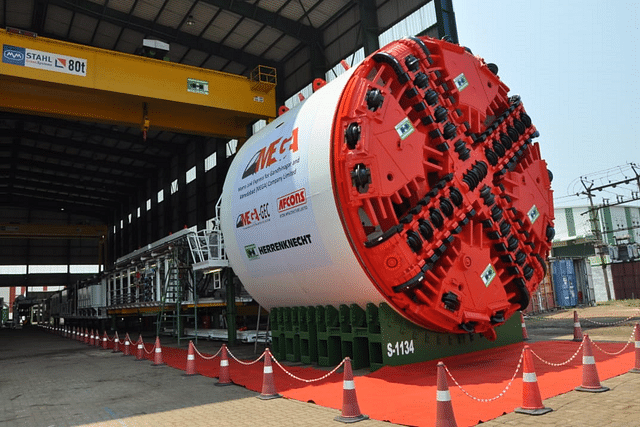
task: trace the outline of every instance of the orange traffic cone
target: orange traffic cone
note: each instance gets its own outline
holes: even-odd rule
[[[214,385],[219,386],[226,386],[232,384],[230,377],[228,356],[226,344],[223,344],[221,350],[221,355],[219,373],[218,382]]]
[[[94,346],[95,342],[95,338],[93,329],[91,329],[90,334],[89,344],[90,346]]]
[[[99,333],[99,331],[100,330],[96,329],[95,334],[95,340],[94,344],[96,347],[100,347],[101,343],[101,339]]]
[[[532,415],[541,415],[552,411],[552,409],[543,406],[534,366],[533,360],[529,346],[525,346],[524,349],[523,374],[523,403],[522,407],[516,408],[514,412]]]
[[[527,333],[526,325],[524,320],[524,316],[522,312],[520,312],[521,321],[521,325],[522,329],[523,340],[529,340],[528,331]]]
[[[344,366],[343,389],[343,399],[341,415],[336,417],[335,420],[347,423],[351,423],[368,419],[369,417],[361,413],[359,407],[357,400],[350,358],[347,356]]]
[[[573,341],[578,342],[584,341],[583,340],[583,335],[577,312],[577,311],[574,310],[574,336]]]
[[[165,364],[163,361],[162,350],[160,342],[159,337],[156,337],[156,339],[154,347],[154,362],[151,366],[160,366]]]
[[[144,345],[143,340],[141,334],[139,334],[139,338],[136,344],[137,344],[136,361],[140,361],[144,360]]]
[[[628,372],[635,373],[640,373],[640,324],[636,323],[634,330],[635,352],[635,366]]]
[[[436,422],[436,427],[457,427],[457,425],[452,406],[450,394],[447,381],[445,367],[444,363],[440,361],[437,366],[437,393]]]
[[[108,348],[108,336],[106,331],[105,330],[102,339],[102,349],[105,350]]]
[[[583,362],[582,381],[582,385],[575,388],[576,391],[593,392],[604,392],[610,389],[607,387],[601,386],[591,346],[591,342],[588,334],[585,334],[583,344]]]
[[[88,328],[85,328],[84,331],[84,338],[83,342],[86,344],[90,343],[89,342],[89,335]]]
[[[190,376],[197,375],[197,373],[195,369],[195,349],[192,341],[190,339],[189,344],[185,373],[182,375],[186,376]]]
[[[128,334],[129,333],[126,333],[124,343],[123,350],[123,354],[124,356],[128,356],[131,354],[130,349],[130,342],[131,340]]]
[[[262,391],[258,398],[265,400],[277,398],[283,397],[277,393],[274,381],[273,371],[271,363],[271,356],[268,347],[265,351],[265,359],[263,371],[263,380]]]
[[[115,353],[120,351],[119,346],[119,339],[117,331],[116,330],[114,340],[113,351],[111,352]]]

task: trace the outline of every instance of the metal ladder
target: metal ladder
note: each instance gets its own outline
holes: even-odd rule
[[[183,324],[182,318],[187,316],[187,314],[182,315],[182,303],[185,297],[184,290],[185,286],[191,282],[191,275],[190,268],[186,266],[180,266],[178,256],[175,249],[167,261],[167,269],[163,286],[163,291],[160,302],[160,308],[156,324],[157,330],[157,335],[163,332],[176,337],[179,346],[183,338],[182,334]]]

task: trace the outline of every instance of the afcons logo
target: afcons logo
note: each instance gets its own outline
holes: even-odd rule
[[[305,204],[307,201],[305,188],[302,188],[294,192],[288,194],[277,199],[278,207],[278,212],[283,212]]]
[[[245,169],[242,176],[243,179],[256,173],[265,168],[270,166],[286,157],[287,152],[297,152],[298,148],[298,128],[294,128],[290,137],[284,138],[281,137],[261,149],[253,155]]]
[[[17,65],[25,65],[25,49],[8,45],[3,45],[3,57],[2,62]]]

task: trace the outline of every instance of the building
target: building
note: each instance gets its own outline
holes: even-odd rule
[[[637,264],[639,257],[637,248],[640,241],[640,207],[632,206],[601,206],[594,209],[587,205],[555,208],[555,228],[556,232],[553,244],[551,266],[557,279],[555,284],[556,290],[563,288],[557,280],[567,279],[566,292],[559,291],[573,302],[572,291],[578,303],[602,302],[611,299],[635,298],[640,295],[635,289],[634,283],[640,284],[640,276],[636,277],[632,266],[630,272],[624,263]],[[565,268],[564,272],[559,272],[561,261]],[[607,291],[607,281],[609,285],[609,295]]]

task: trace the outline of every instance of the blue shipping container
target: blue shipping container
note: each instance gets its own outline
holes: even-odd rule
[[[577,283],[573,260],[569,259],[560,259],[551,261],[553,285],[555,290],[556,302],[559,307],[573,307],[577,305]]]

